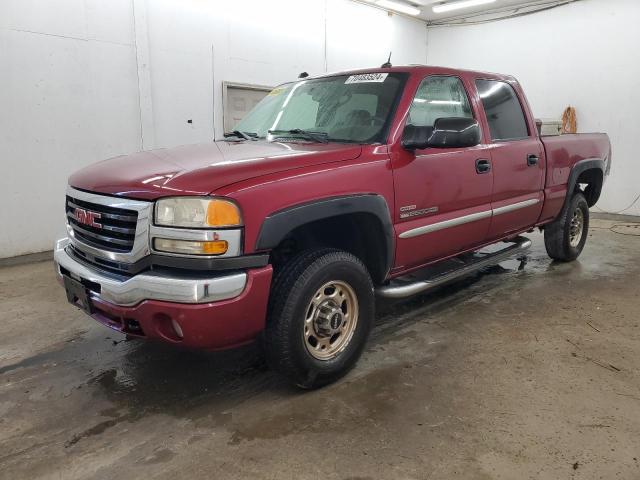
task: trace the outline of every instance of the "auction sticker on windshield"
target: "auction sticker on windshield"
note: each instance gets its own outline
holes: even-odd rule
[[[349,76],[345,82],[345,84],[363,83],[374,82],[384,82],[388,75],[388,73],[369,73],[365,74],[361,74]]]

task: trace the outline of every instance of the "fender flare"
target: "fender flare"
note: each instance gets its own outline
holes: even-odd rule
[[[563,213],[568,206],[571,199],[572,193],[575,190],[579,176],[587,170],[596,169],[601,171],[604,179],[605,169],[605,164],[604,160],[595,158],[585,159],[577,162],[571,170],[567,184],[567,192],[563,206],[560,212]],[[599,190],[594,193],[594,204],[599,199],[602,187],[600,184]]]
[[[384,260],[385,270],[388,274],[394,263],[395,241],[394,229],[389,209],[385,198],[376,194],[363,194],[335,197],[329,198],[293,206],[270,214],[263,221],[256,241],[255,250],[260,251],[274,249],[292,230],[315,221],[351,214],[364,213],[373,215],[379,220],[384,232],[384,244],[386,257]]]

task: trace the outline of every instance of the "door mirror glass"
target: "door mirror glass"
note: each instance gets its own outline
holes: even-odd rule
[[[429,140],[429,146],[436,148],[460,148],[476,146],[480,143],[480,130],[477,120],[470,118],[438,118],[434,125],[434,130]]]
[[[423,126],[407,125],[403,133],[402,142],[402,146],[409,150],[423,149],[428,147],[437,148],[462,148],[475,146],[479,144],[481,139],[479,126],[477,121],[472,118],[455,118],[439,118],[434,122],[434,126]]]
[[[419,126],[408,124],[404,129],[401,143],[404,148],[408,150],[423,149],[429,147],[429,140],[434,130],[434,128],[430,126]]]

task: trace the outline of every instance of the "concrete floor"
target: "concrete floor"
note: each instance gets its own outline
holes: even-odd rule
[[[579,263],[553,264],[545,255],[541,235],[535,234],[529,262],[521,272],[514,260],[431,295],[400,303],[380,303],[376,328],[368,348],[355,370],[342,381],[323,390],[303,393],[290,387],[262,365],[254,347],[221,354],[187,352],[145,342],[124,342],[123,337],[97,324],[66,304],[49,262],[0,268],[0,478],[143,478],[360,479],[409,479],[640,478],[640,225],[610,228],[615,222],[594,219],[589,241]]]

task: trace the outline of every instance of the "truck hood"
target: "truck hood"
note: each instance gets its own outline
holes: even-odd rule
[[[113,158],[96,163],[77,172],[70,177],[69,183],[72,187],[89,191],[144,200],[153,200],[161,197],[180,195],[207,195],[227,185],[251,178],[288,170],[358,158],[362,149],[360,145],[331,143],[327,144],[311,143],[283,143],[260,141],[223,141],[142,152]]]

